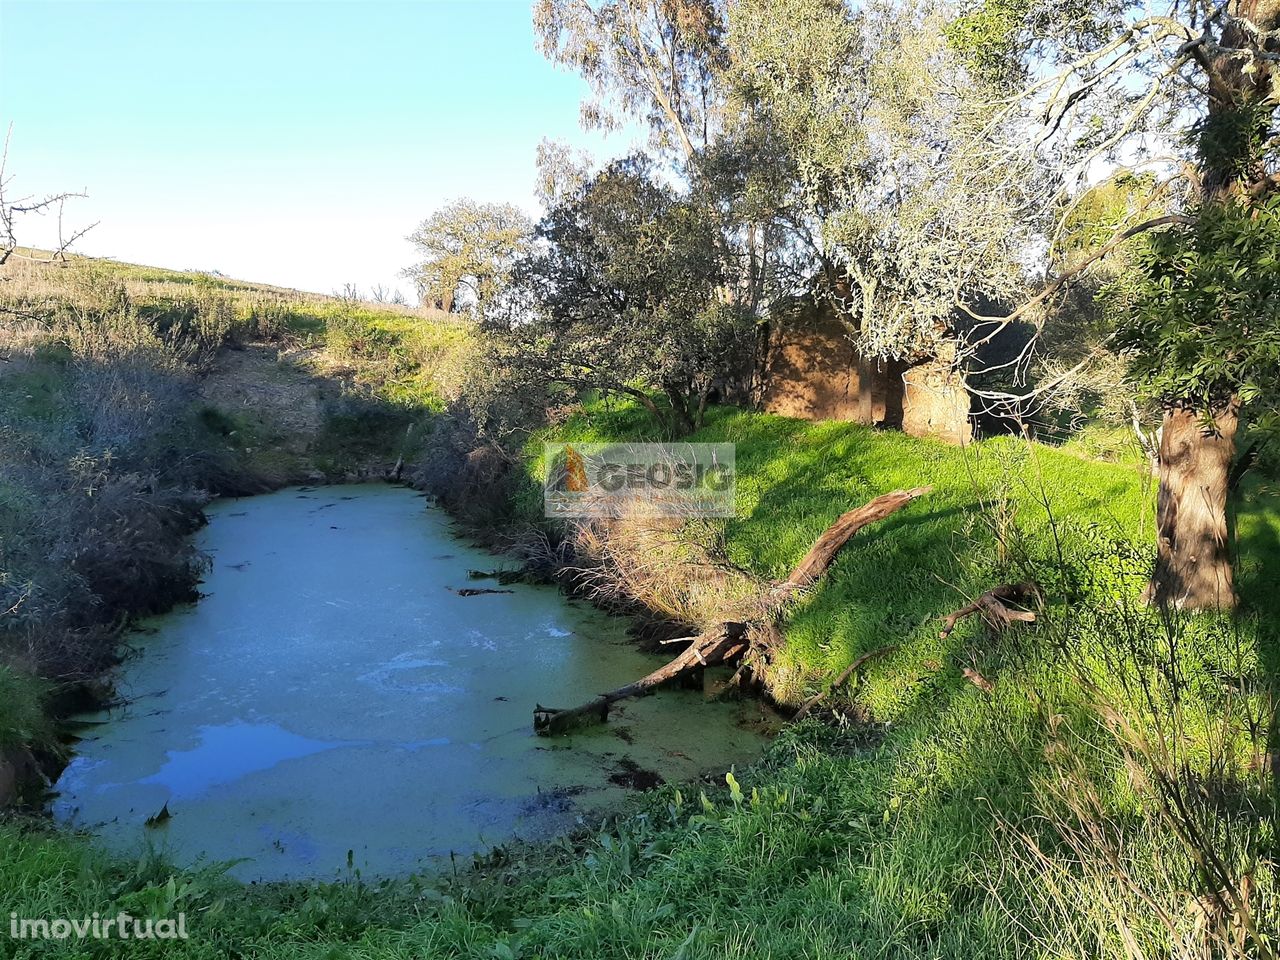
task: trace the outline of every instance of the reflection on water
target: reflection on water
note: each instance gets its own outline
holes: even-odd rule
[[[711,703],[697,693],[673,691],[618,706],[608,725],[568,739],[537,739],[530,728],[534,702],[566,706],[632,679],[661,661],[636,651],[624,638],[620,624],[545,587],[512,585],[512,593],[462,597],[451,591],[467,585],[468,570],[493,568],[495,559],[452,538],[445,517],[412,491],[390,487],[365,486],[291,490],[215,506],[199,543],[214,559],[199,603],[154,620],[132,640],[140,653],[128,662],[120,686],[130,705],[99,717],[60,781],[54,812],[61,820],[91,829],[113,848],[131,852],[151,842],[181,861],[245,859],[232,872],[244,878],[329,877],[345,870],[348,855],[366,873],[402,872],[515,838],[540,838],[571,828],[590,812],[618,801],[634,783],[687,777],[750,760],[762,747],[759,705]],[[172,817],[156,828],[143,825],[166,805]]]
[[[168,758],[156,773],[141,779],[138,783],[156,783],[168,788],[170,797],[183,798],[198,795],[217,785],[233,782],[253,772],[270,769],[285,760],[303,757],[341,745],[301,737],[273,724],[232,723],[221,727],[204,726],[199,729],[200,744],[191,750],[168,751]]]

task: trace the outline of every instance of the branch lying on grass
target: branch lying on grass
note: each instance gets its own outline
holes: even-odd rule
[[[865,653],[856,658],[826,689],[809,699],[794,716],[794,721],[802,719],[819,703],[832,693],[842,687],[857,669],[869,661],[897,650],[898,644],[890,644]]]
[[[537,704],[534,713],[534,729],[540,735],[563,733],[579,725],[606,721],[611,703],[646,693],[709,666],[730,663],[743,657],[759,639],[777,637],[776,621],[783,606],[797,594],[817,583],[829,569],[844,546],[863,528],[888,517],[912,501],[930,492],[933,487],[919,487],[885,494],[843,514],[818,538],[785,580],[773,586],[761,600],[761,616],[750,622],[727,621],[693,638],[689,646],[672,661],[641,679],[595,698],[577,707],[565,709],[547,708]]]
[[[1042,593],[1040,586],[1032,581],[998,586],[984,593],[975,601],[945,616],[943,628],[938,636],[944,640],[953,632],[960,620],[979,612],[984,620],[992,629],[1003,630],[1014,622],[1036,622],[1036,613],[1026,609],[1018,609],[1030,601],[1039,602]],[[1015,604],[1019,607],[1012,607],[1008,605]]]
[[[813,585],[826,573],[843,547],[863,528],[888,517],[912,501],[932,491],[932,485],[896,491],[875,498],[862,506],[849,511],[837,519],[816,541],[788,577],[772,592],[775,602],[788,599],[796,593]]]

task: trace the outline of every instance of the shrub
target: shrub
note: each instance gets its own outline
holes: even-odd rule
[[[24,747],[30,744],[46,744],[52,742],[50,726],[44,712],[44,702],[48,685],[31,675],[0,664],[0,751]]]

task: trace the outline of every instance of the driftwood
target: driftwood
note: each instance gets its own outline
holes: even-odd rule
[[[844,669],[828,687],[805,702],[795,715],[793,720],[799,720],[805,717],[812,709],[829,695],[844,685],[856,670],[869,661],[897,650],[898,644],[890,644],[865,653],[856,658],[849,666]]]
[[[639,680],[598,696],[577,708],[557,709],[537,705],[534,712],[534,729],[540,736],[561,733],[580,725],[606,721],[610,705],[620,700],[647,693],[710,666],[731,663],[742,658],[751,647],[753,635],[764,637],[777,636],[775,620],[781,607],[798,593],[813,586],[828,570],[843,547],[863,528],[888,517],[907,504],[931,491],[931,486],[885,494],[840,516],[817,540],[784,581],[773,586],[763,599],[761,616],[753,622],[725,622],[691,639],[688,647],[669,663]]]
[[[944,626],[939,635],[944,640],[954,631],[960,620],[974,614],[980,614],[985,622],[994,630],[1001,630],[1016,622],[1036,622],[1036,614],[1024,607],[1030,602],[1038,602],[1042,592],[1039,586],[1032,581],[998,586],[985,592],[975,601],[945,616]]]
[[[748,624],[728,622],[694,638],[692,643],[677,657],[657,670],[636,681],[599,696],[575,708],[557,709],[536,705],[534,715],[534,728],[539,735],[552,735],[566,732],[578,726],[606,721],[611,704],[619,700],[644,694],[709,665],[725,662],[741,655],[747,649]]]

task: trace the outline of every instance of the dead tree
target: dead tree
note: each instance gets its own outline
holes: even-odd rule
[[[843,514],[816,541],[786,579],[776,584],[761,597],[760,616],[748,622],[727,621],[689,639],[689,645],[673,660],[639,680],[598,696],[580,706],[564,709],[535,706],[534,729],[540,735],[560,734],[583,724],[605,722],[612,703],[650,692],[710,666],[733,664],[764,641],[760,638],[777,637],[777,622],[786,603],[815,585],[826,573],[844,546],[863,528],[886,518],[911,502],[931,491],[932,487],[920,487],[885,494]]]
[[[85,235],[96,223],[75,231],[68,236],[63,227],[63,208],[68,199],[86,197],[84,192],[66,192],[42,196],[25,196],[14,199],[9,195],[13,177],[7,171],[9,145],[12,133],[11,123],[5,137],[3,151],[0,155],[0,267],[16,255],[21,259],[49,263],[64,260],[72,245]],[[39,255],[32,251],[20,253],[17,237],[17,221],[24,216],[46,214],[57,210],[58,238],[56,247],[46,255]]]

